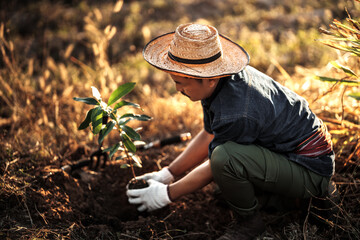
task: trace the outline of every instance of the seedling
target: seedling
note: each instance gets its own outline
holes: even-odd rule
[[[343,51],[349,53],[353,56],[360,57],[360,48],[359,44],[360,36],[360,22],[357,20],[351,18],[351,17],[348,11],[348,18],[345,19],[349,24],[344,24],[339,21],[334,19],[332,24],[330,25],[331,31],[321,28],[319,29],[321,33],[329,35],[331,39],[322,40],[318,40],[322,43],[329,47]],[[360,86],[359,76],[351,69],[347,66],[344,66],[338,62],[332,61],[331,63],[333,67],[343,72],[344,73],[344,77],[340,79],[336,78],[320,76],[316,76],[315,78],[322,81],[337,84],[341,84],[353,87]],[[360,101],[360,92],[351,92],[348,96]]]
[[[116,160],[125,160],[125,163],[121,165],[121,168],[125,168],[130,167],[134,179],[136,179],[136,175],[133,166],[142,167],[140,158],[136,155],[136,147],[133,141],[140,141],[140,136],[137,131],[127,125],[131,120],[147,121],[151,119],[149,116],[130,113],[126,113],[118,116],[118,110],[124,106],[128,106],[136,108],[140,108],[140,104],[132,103],[121,99],[135,88],[135,83],[131,82],[121,85],[113,92],[111,94],[107,103],[102,100],[100,93],[96,87],[91,87],[93,97],[86,97],[82,98],[76,97],[72,98],[76,101],[83,102],[89,105],[95,106],[87,112],[85,119],[80,125],[78,129],[82,130],[90,127],[93,134],[98,135],[98,142],[101,147],[106,136],[114,130],[119,132],[120,138],[119,142],[115,143],[114,145],[103,150],[103,152],[109,152],[109,156],[110,160],[118,151],[125,153],[125,156],[120,156],[116,157]]]

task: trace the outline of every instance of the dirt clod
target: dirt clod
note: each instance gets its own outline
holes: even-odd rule
[[[141,180],[132,179],[129,183],[128,188],[131,189],[140,189],[148,187],[150,185],[145,181],[147,180],[139,179]]]

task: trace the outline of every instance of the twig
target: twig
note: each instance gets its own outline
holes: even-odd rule
[[[344,119],[344,98],[345,92],[347,88],[347,86],[345,86],[341,96],[341,106],[342,110],[341,117],[341,121],[345,120]]]
[[[3,176],[3,179],[5,177],[7,170],[10,164],[7,160],[6,163],[6,164]]]
[[[173,210],[170,214],[165,217],[162,221],[166,221],[174,212],[175,214],[175,210]]]
[[[172,239],[182,238],[190,236],[203,235],[207,235],[207,236],[210,234],[200,232],[198,233],[194,232],[196,233],[189,233],[177,236],[172,237]]]
[[[322,117],[321,119],[326,122],[333,123],[333,124],[340,125],[344,127],[351,128],[351,130],[356,130],[360,129],[360,125],[353,123],[349,121],[345,120],[340,121],[336,119],[326,117]]]
[[[6,81],[4,81],[4,80],[0,75],[0,78],[1,86],[5,88],[5,92],[6,92],[11,95],[13,93],[12,89]],[[10,99],[4,94],[2,90],[0,90],[0,97],[2,97],[2,98],[7,105],[12,109],[14,109],[14,105]]]
[[[84,71],[83,73],[88,76],[91,74],[89,73],[94,74],[95,74],[95,71],[90,67],[81,61],[76,58],[72,56],[71,55],[70,59],[72,62],[80,66]]]
[[[352,182],[336,182],[337,185],[356,185],[360,184],[360,182],[356,181]]]
[[[48,224],[48,223],[44,215],[45,214],[40,213],[37,208],[36,204],[34,205],[35,207],[35,209],[40,216],[41,216],[44,221],[47,226]]]
[[[142,238],[135,237],[127,234],[121,233],[120,236],[129,237],[127,238],[136,239],[138,240]]]
[[[271,58],[271,60],[270,58],[271,62],[288,81],[292,81],[292,78],[291,77],[287,72],[280,64],[275,58]]]
[[[313,103],[325,96],[330,93],[334,91],[335,87],[336,87],[340,84],[337,84],[340,82],[335,82],[326,92],[321,94],[314,99],[313,99],[311,103]]]
[[[30,221],[32,226],[34,226],[34,225],[30,212],[28,207],[26,203],[26,196],[23,200],[24,204],[28,214]]]
[[[160,171],[162,169],[161,164],[161,162],[167,158],[167,156],[165,156],[155,161],[158,168]]]
[[[357,154],[358,150],[359,148],[360,150],[360,142],[358,139],[358,141],[353,152],[349,155],[345,162],[346,163],[347,163],[352,159],[356,152]]]
[[[307,211],[307,213],[306,217],[304,221],[303,230],[303,236],[304,240],[308,239],[307,238],[306,232],[308,221],[310,210],[312,202],[312,198],[311,196],[309,203]]]
[[[328,220],[328,219],[321,216],[320,215],[313,212],[312,213],[313,215],[318,218],[330,225],[332,227],[336,226],[335,225],[332,221]],[[343,230],[345,229],[342,229],[340,225],[339,228],[340,228]],[[315,208],[318,209],[320,208]]]

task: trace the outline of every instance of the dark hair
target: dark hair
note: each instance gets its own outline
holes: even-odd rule
[[[204,79],[200,78],[186,77],[184,78],[186,78],[198,81],[200,83],[202,83],[202,80]]]

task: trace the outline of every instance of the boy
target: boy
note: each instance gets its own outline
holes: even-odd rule
[[[306,100],[281,85],[266,75],[249,66],[249,56],[243,48],[220,34],[212,26],[196,24],[182,24],[174,32],[163,35],[152,40],[145,47],[143,53],[145,60],[157,68],[169,73],[176,86],[177,90],[193,101],[201,101],[204,115],[204,129],[197,134],[184,151],[169,166],[155,172],[138,177],[148,180],[150,187],[138,190],[127,190],[130,204],[140,204],[138,211],[150,211],[161,208],[180,197],[203,187],[213,181],[218,185],[223,197],[236,216],[236,221],[220,239],[251,239],[265,231],[265,226],[258,211],[259,203],[255,193],[273,194],[297,198],[308,198],[312,196],[323,196],[327,194],[329,181],[334,172],[334,155],[330,135],[322,121],[310,110]],[[178,176],[192,169],[189,173],[174,183],[174,176]]]

